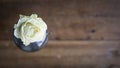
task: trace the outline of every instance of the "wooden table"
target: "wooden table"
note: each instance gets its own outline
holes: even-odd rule
[[[118,0],[28,0],[22,0],[24,1],[18,0],[4,0],[0,1],[0,68],[120,68],[120,1]],[[49,41],[46,47],[37,52],[34,52],[30,53],[21,51],[18,47],[14,44],[12,36],[13,28],[14,24],[17,23],[17,22],[19,18],[19,14],[30,15],[34,13],[37,13],[47,24],[50,32]]]

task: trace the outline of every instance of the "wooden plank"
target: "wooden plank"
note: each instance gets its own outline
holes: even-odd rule
[[[30,1],[26,0],[1,0],[0,3],[11,3],[16,2],[14,3],[19,2],[23,2],[32,3],[30,2],[34,3],[41,2],[46,1],[44,2],[48,1],[46,2],[53,1],[61,1],[59,0],[28,0]]]
[[[119,0],[80,0],[70,0],[72,1],[66,0],[59,0],[55,1],[55,0],[48,1],[48,0],[36,2],[39,0],[35,0],[35,2],[31,1],[26,1],[12,0],[16,2],[6,2],[10,0],[5,0],[5,2],[1,2],[0,11],[0,40],[11,40],[12,38],[12,32],[14,24],[17,22],[19,14],[22,14],[29,15],[33,13],[36,13],[44,19],[48,25],[48,26],[50,33],[50,39],[53,40],[120,40],[120,30],[119,32],[120,26],[119,28],[120,24],[120,7]]]
[[[70,68],[104,68],[112,68],[110,67],[120,68],[120,41],[49,41],[47,46],[41,50],[37,52],[27,53],[29,52],[24,52],[18,49],[12,41],[0,41],[0,67],[3,68],[3,67],[8,68],[12,67],[13,68],[24,68],[28,67],[33,68],[33,67],[40,68],[38,67],[51,68],[65,68],[63,67]]]

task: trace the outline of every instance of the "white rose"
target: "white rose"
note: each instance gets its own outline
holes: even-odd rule
[[[14,25],[14,36],[22,40],[23,44],[26,46],[28,46],[30,43],[38,41],[41,41],[45,38],[46,34],[47,26],[43,20],[41,18],[37,17],[37,14],[31,14],[33,15],[29,16],[20,15],[20,18],[17,24]]]

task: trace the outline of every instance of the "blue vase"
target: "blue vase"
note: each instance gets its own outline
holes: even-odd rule
[[[28,52],[34,52],[39,50],[45,46],[48,40],[48,37],[49,33],[47,29],[46,32],[46,38],[45,36],[44,40],[38,41],[31,43],[27,46],[25,46],[21,40],[21,39],[15,37],[13,33],[13,38],[15,43],[17,46],[18,47],[22,50]]]

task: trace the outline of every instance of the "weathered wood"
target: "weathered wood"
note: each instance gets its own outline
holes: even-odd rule
[[[1,0],[0,3],[0,68],[120,68],[120,22],[120,0],[33,0],[22,0],[24,1],[18,0]],[[18,18],[19,14],[29,15],[33,13],[36,13],[45,20],[45,21],[48,25],[48,26],[50,33],[50,39],[46,47],[37,52],[30,53],[21,51],[14,43],[12,37],[12,32],[14,24],[17,23]]]
[[[119,28],[120,24],[120,6],[120,1],[118,0],[78,0],[70,0],[72,1],[66,0],[45,0],[46,1],[39,0],[32,1],[24,0],[26,1],[13,0],[11,1],[7,0],[2,1],[0,3],[1,7],[0,5],[0,40],[11,40],[12,38],[12,32],[14,24],[18,22],[17,21],[19,18],[19,14],[22,14],[29,15],[33,13],[36,13],[44,19],[48,25],[48,27],[50,31],[50,39],[55,40],[120,40],[120,30],[119,32],[120,26]]]
[[[38,67],[51,68],[59,68],[63,67],[70,68],[81,68],[79,67],[86,68],[109,68],[113,66],[114,67],[119,68],[120,62],[120,41],[49,41],[47,46],[41,50],[37,52],[30,53],[26,52],[24,52],[18,49],[12,41],[0,41],[0,67],[11,68],[11,67],[16,68],[24,68],[28,67],[32,68],[35,67],[40,68]]]

